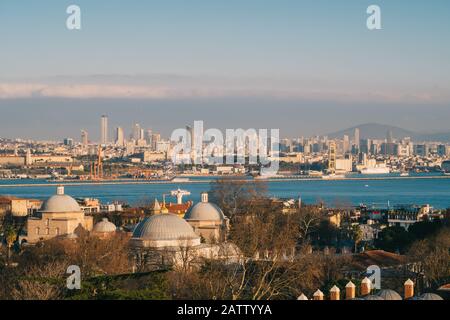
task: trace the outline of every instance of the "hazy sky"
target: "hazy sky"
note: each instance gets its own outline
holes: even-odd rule
[[[409,0],[371,1],[361,0],[329,1],[321,0],[171,0],[149,1],[81,0],[77,1],[53,0],[28,1],[0,0],[0,136],[9,137],[15,136],[45,138],[78,137],[80,128],[87,128],[93,138],[98,137],[100,115],[107,112],[112,126],[121,124],[128,131],[134,121],[169,134],[174,128],[196,120],[207,120],[206,126],[225,128],[252,127],[280,128],[283,135],[293,136],[325,133],[360,123],[376,121],[418,131],[449,131],[450,103],[450,2],[446,0],[419,1]],[[75,3],[81,7],[82,31],[69,31],[66,27],[66,7]],[[367,8],[371,4],[380,5],[383,30],[370,31],[366,28]]]

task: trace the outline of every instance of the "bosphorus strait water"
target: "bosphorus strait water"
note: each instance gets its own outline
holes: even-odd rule
[[[381,204],[428,204],[441,209],[450,207],[450,179],[441,178],[433,179],[411,178],[387,179],[347,180],[285,180],[267,182],[269,195],[273,197],[298,199],[300,197],[304,203],[315,203],[322,200],[329,206],[341,205]],[[66,193],[74,197],[87,198],[98,198],[104,203],[115,201],[124,201],[131,205],[136,205],[146,203],[156,198],[161,199],[163,194],[170,194],[170,191],[179,188],[190,191],[191,195],[183,198],[184,201],[191,200],[195,202],[199,201],[201,192],[210,190],[210,184],[213,178],[203,180],[193,179],[192,182],[180,183],[173,182],[158,184],[147,183],[137,184],[82,184],[70,183],[65,187]],[[44,199],[55,193],[55,185],[50,185],[44,180],[2,180],[0,184],[0,195],[9,195],[29,198]],[[176,201],[169,196],[166,196],[168,201]],[[48,184],[43,186],[39,184]]]

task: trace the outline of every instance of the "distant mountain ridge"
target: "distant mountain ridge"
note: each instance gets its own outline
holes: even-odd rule
[[[450,142],[450,132],[434,133],[420,133],[411,131],[401,128],[393,126],[380,124],[376,123],[367,123],[356,126],[328,134],[328,137],[333,138],[341,138],[345,135],[348,135],[352,139],[356,128],[359,128],[360,132],[360,139],[386,139],[388,132],[392,132],[392,137],[395,139],[402,139],[406,137],[411,137],[415,141],[433,141]]]

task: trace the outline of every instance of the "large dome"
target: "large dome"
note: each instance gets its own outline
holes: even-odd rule
[[[52,196],[43,203],[41,207],[40,211],[46,213],[67,213],[82,212],[82,211],[76,200],[69,196],[64,194],[64,187],[58,187],[57,194]]]
[[[137,225],[133,232],[133,238],[138,238],[143,240],[160,241],[185,240],[193,240],[199,238],[194,232],[191,226],[184,220],[173,214],[159,214],[146,218]]]
[[[117,229],[115,225],[111,222],[109,222],[107,218],[103,218],[102,221],[101,221],[94,225],[93,230],[94,232],[101,233],[111,233],[116,231]]]
[[[200,202],[192,207],[185,215],[184,219],[189,220],[214,220],[221,221],[225,219],[225,217],[221,209],[216,205],[212,203],[206,202]]]

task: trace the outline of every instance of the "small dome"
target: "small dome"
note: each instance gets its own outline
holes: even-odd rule
[[[422,300],[443,300],[443,298],[436,294],[432,293],[426,293],[419,296]]]
[[[221,221],[225,219],[225,217],[221,209],[216,205],[212,203],[206,202],[200,202],[192,207],[185,215],[183,219],[190,220],[208,220]]]
[[[64,194],[64,187],[58,187],[57,194],[52,196],[43,203],[41,207],[40,212],[49,213],[65,213],[82,212],[80,207],[74,198]]]
[[[111,222],[109,222],[107,218],[103,218],[102,221],[101,221],[94,225],[93,230],[93,232],[102,233],[111,233],[116,231],[117,229],[115,225]]]
[[[385,300],[381,297],[376,295],[369,295],[365,297],[364,296],[364,300]]]
[[[389,289],[383,289],[376,295],[386,300],[402,300],[402,298],[396,291]]]
[[[137,225],[133,232],[133,238],[138,238],[148,240],[162,241],[163,240],[186,240],[197,239],[199,238],[194,232],[191,226],[184,220],[174,214],[159,214],[161,215],[156,215],[146,218]]]

